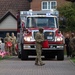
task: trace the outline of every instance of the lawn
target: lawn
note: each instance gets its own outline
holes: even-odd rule
[[[71,58],[71,59],[75,64],[75,58]]]
[[[0,55],[0,60],[8,59],[12,57],[10,56],[6,56],[2,58]]]

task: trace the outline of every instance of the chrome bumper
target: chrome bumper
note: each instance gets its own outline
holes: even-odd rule
[[[64,50],[64,44],[49,44],[49,48],[41,48],[44,50]],[[36,50],[36,48],[35,44],[23,44],[23,49],[26,50]]]

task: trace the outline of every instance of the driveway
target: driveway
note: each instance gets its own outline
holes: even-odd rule
[[[75,75],[75,64],[70,61],[68,57],[67,59],[65,55],[65,60],[64,61],[50,60],[46,61],[48,60],[44,60],[45,64],[44,66],[38,66],[34,65],[34,60],[32,61],[30,60],[26,61],[22,61],[16,57],[12,57],[11,59],[1,60],[0,63],[0,75]]]

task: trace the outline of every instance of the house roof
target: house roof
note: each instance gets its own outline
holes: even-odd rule
[[[18,10],[21,11],[25,10],[29,10],[30,6],[29,2],[27,1],[29,0],[0,0],[0,19],[5,15],[3,14],[7,14],[7,12],[8,12],[12,13],[16,18],[16,16]]]
[[[15,20],[17,20],[15,16],[9,11],[5,13],[0,20],[0,24],[7,16],[11,15]]]

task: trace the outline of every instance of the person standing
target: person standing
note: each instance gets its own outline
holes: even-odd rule
[[[46,64],[42,62],[41,53],[42,55],[42,42],[44,41],[43,28],[39,28],[39,32],[37,32],[35,36],[36,48],[36,53],[37,55],[35,61],[35,65],[38,65],[41,66]]]
[[[15,37],[14,33],[11,34],[12,40],[12,54],[15,55],[17,54],[16,49],[15,51],[16,45],[16,35]]]
[[[11,56],[12,54],[12,37],[8,34],[10,33],[6,33],[6,37],[4,39],[5,47],[5,51],[8,51]]]
[[[72,52],[72,57],[74,57],[75,55],[75,34],[73,33],[72,32],[71,37],[70,44]]]
[[[65,39],[65,43],[66,49],[67,57],[70,57],[71,56],[70,45],[70,35],[68,34],[67,33]]]

